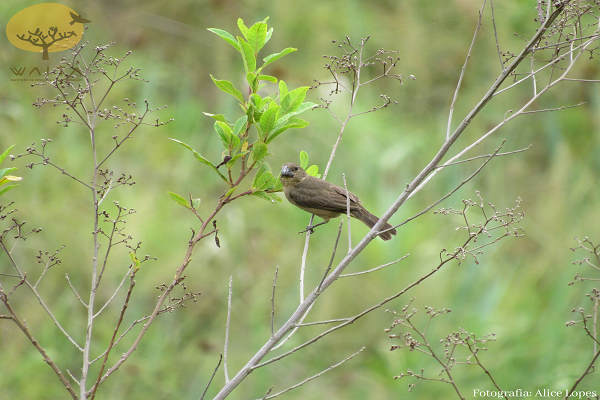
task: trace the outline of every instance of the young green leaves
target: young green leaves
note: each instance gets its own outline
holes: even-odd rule
[[[320,178],[321,176],[318,172],[318,167],[317,165],[313,165],[309,167],[308,166],[308,162],[309,158],[307,153],[305,151],[301,151],[300,154],[300,166],[305,170],[307,174],[313,176],[317,178]]]
[[[0,169],[0,187],[8,183],[22,180],[22,178],[6,174],[13,171],[17,169],[16,167],[11,167],[13,168],[8,168]],[[0,189],[0,195],[17,186],[18,185],[10,185]],[[5,152],[0,155],[0,164],[5,158],[9,152],[14,146],[14,145],[8,148]]]
[[[245,195],[253,195],[273,202],[281,200],[274,193],[283,190],[279,178],[274,176],[266,160],[271,142],[287,129],[307,127],[308,122],[299,118],[298,115],[317,106],[315,103],[304,102],[309,86],[289,90],[285,82],[279,81],[276,77],[262,74],[264,68],[282,57],[295,51],[295,48],[287,48],[263,58],[260,66],[259,52],[271,38],[273,30],[268,28],[266,19],[248,27],[244,24],[243,20],[238,19],[238,25],[241,35],[235,36],[221,29],[211,28],[209,30],[225,40],[240,54],[246,76],[247,87],[237,88],[231,81],[219,79],[211,74],[211,79],[220,90],[234,98],[240,105],[243,115],[231,119],[223,114],[204,114],[214,119],[213,127],[220,140],[224,150],[221,155],[221,164],[213,163],[189,146],[177,140],[173,140],[190,150],[198,161],[208,166],[229,185],[220,198],[226,203]],[[234,195],[241,182],[253,169],[256,171],[250,189]],[[268,83],[278,84],[278,93],[257,93]],[[168,193],[174,201],[189,208],[190,204],[186,199],[173,193]],[[235,179],[234,167],[239,168],[239,176]]]

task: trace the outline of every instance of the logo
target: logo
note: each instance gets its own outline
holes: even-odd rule
[[[16,47],[27,51],[41,53],[41,60],[49,60],[49,53],[62,51],[72,48],[81,40],[84,30],[84,23],[92,22],[83,17],[67,6],[55,3],[42,3],[23,9],[12,17],[7,24],[6,33],[9,40]]]

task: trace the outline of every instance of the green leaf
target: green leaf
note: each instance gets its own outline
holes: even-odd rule
[[[316,177],[318,174],[318,167],[317,165],[313,165],[306,169],[306,173],[309,175],[314,176]]]
[[[265,190],[271,188],[275,183],[276,179],[271,172],[266,172],[257,180],[255,188],[259,190]]]
[[[208,28],[208,30],[216,34],[225,40],[229,43],[238,51],[240,51],[240,48],[238,43],[234,37],[229,33],[226,31],[220,29],[214,28]]]
[[[229,124],[219,121],[215,122],[215,129],[221,138],[226,149],[232,149],[238,147],[240,143],[240,139],[238,136],[234,135],[231,127]],[[218,129],[217,127],[218,124]]]
[[[133,261],[134,265],[134,270],[137,271],[139,270],[141,263],[137,257],[134,251],[130,251],[132,252],[129,252],[130,259]]]
[[[232,83],[226,80],[219,80],[214,77],[215,76],[210,75],[212,80],[213,80],[217,87],[226,93],[230,94],[242,103],[244,103],[244,100],[241,92],[234,87]]]
[[[171,140],[175,142],[180,144],[192,152],[197,160],[202,163],[209,166],[210,167],[227,183],[229,182],[228,181],[226,177],[218,170],[214,164],[213,164],[190,146],[182,142],[175,139],[169,138]]]
[[[270,132],[275,125],[278,119],[279,114],[280,106],[278,106],[273,102],[267,110],[261,115],[260,120],[260,126],[266,138],[268,138]]]
[[[233,134],[237,136],[239,136],[242,131],[246,126],[248,118],[245,114],[244,116],[240,117],[235,123],[233,130]]]
[[[265,42],[265,44],[269,41],[271,37],[273,32],[273,28],[272,28],[270,29],[269,29],[266,35]],[[266,22],[268,18],[263,21]]]
[[[281,198],[274,194],[267,193],[264,191],[257,191],[252,193],[252,195],[272,202],[273,204],[277,201],[281,202]]]
[[[0,155],[0,162],[1,164],[10,151],[14,146],[14,144],[7,149]]]
[[[226,118],[223,114],[212,114],[204,112],[203,113],[203,114],[216,120],[228,123],[227,119]]]
[[[308,165],[308,161],[309,159],[308,155],[305,151],[301,151],[300,154],[300,164],[301,168],[306,169]]]
[[[256,188],[258,180],[261,179],[262,176],[267,173],[271,174],[271,169],[268,163],[264,162],[258,169],[254,177],[251,187]]]
[[[240,30],[243,36],[247,39],[248,37],[248,29],[241,18],[238,18],[237,23],[238,27]]]
[[[281,103],[282,115],[284,115],[296,111],[302,104],[306,96],[306,93],[309,89],[308,85],[303,87],[300,87],[289,92],[286,96],[281,99]]]
[[[297,50],[296,48],[287,48],[281,51],[282,52],[272,54],[268,56],[263,59],[264,63],[261,67],[261,70],[271,63],[284,56]]]
[[[224,148],[227,150],[231,149],[230,148],[231,138],[231,133],[228,134],[228,132],[224,130],[222,126],[219,124],[223,124],[227,126],[227,125],[220,121],[216,121],[214,125],[214,128],[221,140]]]
[[[250,164],[251,166],[254,162],[258,162],[267,156],[268,149],[266,144],[262,142],[258,142],[254,143],[251,155],[251,160]]]
[[[249,43],[238,37],[239,42],[240,42],[242,47],[242,51],[241,51],[244,62],[245,72],[254,72],[256,69],[256,58],[254,54],[253,50]]]
[[[192,199],[192,207],[194,210],[198,210],[199,206],[201,202],[201,199],[199,198],[195,198],[197,199]]]
[[[5,176],[6,174],[13,171],[17,169],[16,167],[11,167],[9,168],[5,168],[1,170],[0,171],[0,178],[6,177]]]
[[[18,177],[10,175],[7,175],[1,178],[0,179],[0,186],[10,182],[21,181],[22,179],[22,177]]]
[[[293,112],[292,113],[288,113],[287,115],[291,114],[293,115],[297,115],[311,109],[318,107],[318,104],[310,102],[304,102]]]
[[[248,71],[246,75],[247,82],[253,92],[259,91],[258,90],[258,84],[257,75],[253,72]]]
[[[275,138],[286,130],[292,128],[301,128],[305,127],[309,125],[309,122],[306,121],[298,118],[291,118],[285,125],[279,128],[273,130],[273,131],[266,141],[267,144]]]
[[[288,89],[286,84],[282,79],[279,83],[279,97],[280,101],[288,95]]]
[[[177,194],[172,192],[168,192],[169,196],[177,203],[189,209],[190,207],[186,199],[181,196]]]
[[[249,28],[247,40],[249,44],[253,50],[255,56],[261,49],[264,45],[266,41],[267,29],[267,24],[264,22],[257,22]]]
[[[9,190],[10,190],[18,186],[19,185],[11,185],[6,187],[1,190],[0,191],[0,195],[1,195],[8,191]]]
[[[238,159],[248,153],[248,151],[244,151],[232,157],[225,165],[227,169],[231,169],[235,164],[237,160]]]
[[[280,178],[281,177],[277,177],[275,182],[272,188],[267,190],[269,190],[269,192],[279,192],[283,190],[282,184]]]
[[[275,77],[268,75],[259,75],[258,78],[259,81],[269,81],[273,83],[277,83],[278,81],[279,80]]]
[[[237,186],[235,186],[231,188],[225,193],[224,197],[226,198],[232,194],[236,190]]]

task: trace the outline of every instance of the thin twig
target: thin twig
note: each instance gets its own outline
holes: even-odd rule
[[[306,383],[326,373],[348,361],[357,355],[365,349],[363,346],[361,349],[343,360],[308,378],[292,386],[291,386],[284,390],[269,396],[262,398],[265,400],[269,400],[294,389],[301,386]]]
[[[443,168],[448,166],[455,165],[471,161],[482,158],[488,158],[492,155],[490,154],[485,154],[487,155],[483,155],[472,157],[468,159],[452,162],[444,163],[444,164],[437,167],[438,168]],[[494,155],[496,156],[501,156],[510,155],[526,151],[531,149],[532,145],[529,145],[528,147],[517,150],[512,151],[503,153],[498,153]]]
[[[271,336],[273,336],[274,332],[274,325],[275,305],[275,297],[276,285],[278,274],[279,266],[276,266],[275,276],[273,280],[273,286],[271,300]]]
[[[342,175],[343,179],[346,198],[346,207],[348,223],[348,253],[350,253],[352,249],[351,236],[350,206],[350,198],[347,187],[346,183],[345,174],[343,173]],[[340,227],[341,229],[341,224]]]
[[[200,399],[201,400],[203,400],[206,394],[208,389],[214,378],[223,359],[223,354],[221,354],[219,360],[219,361],[212,374],[210,379],[206,386]]]
[[[569,393],[573,393],[577,387],[586,376],[591,373],[595,371],[595,365],[596,361],[600,355],[600,351],[598,351],[594,356],[588,365],[585,371],[578,378],[573,385],[570,390]],[[567,400],[567,397],[565,397],[565,400]]]
[[[398,225],[394,226],[395,229],[426,213],[444,200],[449,197],[463,186],[479,173],[485,166],[485,165],[495,157],[503,146],[506,140],[503,140],[502,144],[497,148],[495,152],[487,156],[488,157],[470,176],[465,179],[451,191],[444,196],[433,203],[420,212],[414,215]]]
[[[331,269],[332,264],[334,260],[338,244],[342,229],[343,221],[344,220],[342,220],[339,225],[338,232],[332,253],[330,261],[322,279],[316,290],[318,293],[320,290],[323,282],[327,276],[327,275]]]
[[[486,0],[484,0],[481,10],[479,12],[479,17],[475,31],[463,66],[459,78],[450,107],[449,112],[446,135],[446,140],[448,141],[450,137],[454,107],[461,87],[463,79],[465,75],[467,65],[471,56],[472,51],[480,28],[482,24],[482,20],[483,12],[485,8],[486,4]]]
[[[103,372],[106,366],[110,352],[114,347],[115,341],[117,334],[122,322],[132,294],[135,284],[135,280],[134,280],[136,272],[136,266],[132,265],[130,268],[124,279],[130,274],[130,285],[124,302],[116,325],[110,342],[105,353],[104,358],[95,383],[91,393],[90,400],[94,400],[96,392],[101,380]],[[119,288],[122,286],[123,282],[120,283]],[[110,303],[109,299],[106,304]]]
[[[13,321],[25,335],[41,355],[46,363],[50,366],[71,396],[74,400],[78,400],[78,397],[69,381],[65,377],[55,363],[41,346],[38,341],[34,338],[25,324],[17,315],[13,309],[6,295],[3,291],[0,291],[0,301],[2,301],[10,314],[11,318]]]
[[[227,362],[228,349],[229,339],[230,323],[232,296],[232,276],[230,276],[229,283],[228,305],[228,309],[226,326],[225,339],[223,357],[224,372],[226,384],[229,380]]]
[[[66,272],[65,277],[69,286],[78,300],[79,300],[84,307],[87,308],[87,304],[85,303],[72,284],[69,277],[67,273]]]
[[[387,263],[372,269],[355,273],[343,274],[339,276],[341,278],[360,275],[367,274],[384,268],[391,265],[398,263],[406,258],[411,254],[409,253],[399,259],[398,260]]]
[[[319,321],[298,324],[295,326],[300,327],[319,325],[334,323],[339,322],[345,322],[349,320],[351,318],[338,318],[340,319],[335,319]]]
[[[502,71],[504,68],[504,64],[502,60],[502,56],[500,50],[499,42],[498,37],[498,32],[497,30],[495,17],[493,0],[490,0],[491,11],[492,17],[492,21],[495,38],[497,53],[499,58],[501,69]]]

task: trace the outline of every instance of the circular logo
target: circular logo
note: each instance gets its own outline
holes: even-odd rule
[[[91,22],[79,15],[73,10],[65,5],[54,3],[42,3],[23,9],[12,17],[7,24],[6,31],[7,37],[13,45],[23,50],[42,53],[42,60],[49,60],[48,53],[53,52],[63,51],[73,47],[81,40],[84,29],[83,24]]]

